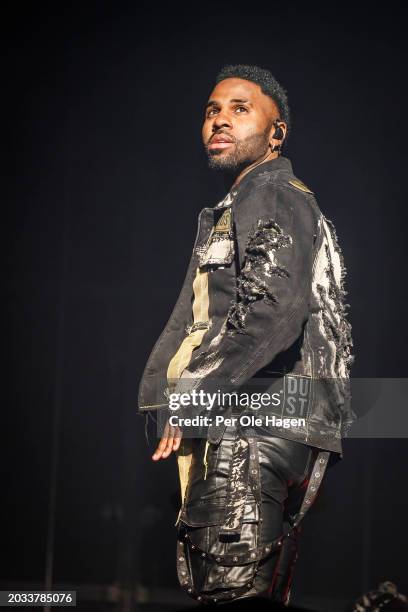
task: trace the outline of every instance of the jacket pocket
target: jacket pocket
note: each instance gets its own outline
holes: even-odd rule
[[[200,267],[210,265],[230,265],[234,259],[235,250],[234,245],[234,238],[232,222],[232,216],[231,209],[227,208],[221,215],[219,219],[215,222],[208,239],[204,245],[197,247],[196,251],[199,257],[199,263]]]

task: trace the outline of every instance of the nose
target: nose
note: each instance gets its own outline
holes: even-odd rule
[[[213,122],[213,132],[217,131],[218,130],[223,127],[227,127],[231,128],[232,126],[231,122],[227,114],[226,114],[221,111],[214,117]]]

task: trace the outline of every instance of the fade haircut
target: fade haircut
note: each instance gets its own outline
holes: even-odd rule
[[[286,91],[277,81],[270,71],[253,65],[245,65],[239,64],[237,65],[226,65],[222,67],[216,78],[216,84],[225,79],[230,78],[239,78],[254,82],[260,86],[262,92],[273,100],[277,106],[280,115],[280,119],[285,122],[287,126],[286,141],[290,131],[291,127],[290,109],[288,103]]]

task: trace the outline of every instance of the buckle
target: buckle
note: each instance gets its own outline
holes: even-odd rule
[[[189,335],[194,332],[198,330],[208,329],[210,325],[209,321],[205,322],[204,321],[202,322],[195,322],[194,324],[187,328],[188,333]]]

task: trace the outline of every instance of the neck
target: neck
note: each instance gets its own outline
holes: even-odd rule
[[[257,166],[261,164],[276,158],[279,156],[279,153],[270,151],[265,157],[255,161],[249,165],[243,168],[238,169],[238,173],[233,184],[232,183],[231,189],[237,186],[245,175],[251,170]]]

